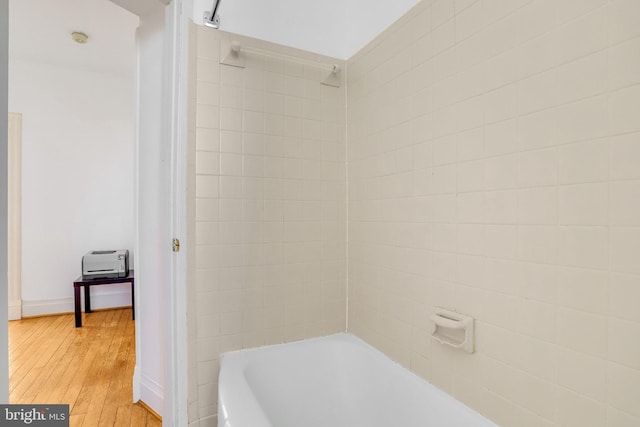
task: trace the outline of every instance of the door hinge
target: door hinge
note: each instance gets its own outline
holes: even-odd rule
[[[180,250],[180,243],[179,239],[175,238],[173,238],[172,243],[172,248],[173,252],[179,252]]]

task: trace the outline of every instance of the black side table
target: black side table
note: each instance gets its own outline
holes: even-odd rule
[[[134,286],[134,270],[129,270],[129,273],[126,277],[116,278],[82,279],[82,275],[73,283],[74,287],[75,320],[75,327],[81,327],[82,325],[80,291],[81,287],[85,287],[85,313],[91,313],[90,292],[90,287],[97,285],[104,285],[126,283],[131,283],[132,313],[132,317],[135,321],[135,309]]]

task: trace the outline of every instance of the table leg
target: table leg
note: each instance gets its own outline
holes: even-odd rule
[[[134,282],[132,279],[131,284],[131,289],[132,307],[132,319],[135,320],[135,306],[134,287]]]
[[[92,312],[91,308],[90,297],[90,287],[89,285],[85,285],[84,289],[85,301],[85,313],[90,313]]]
[[[75,327],[81,327],[82,325],[81,303],[80,302],[80,286],[74,286],[74,295],[75,317]]]

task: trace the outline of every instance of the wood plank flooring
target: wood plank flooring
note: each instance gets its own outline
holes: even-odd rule
[[[131,309],[115,309],[83,314],[83,327],[75,328],[73,314],[26,319],[9,322],[9,373],[10,403],[33,404],[70,404],[70,426],[84,427],[105,426],[161,426],[161,421],[141,405],[132,403],[132,380],[135,363],[135,323],[131,318]]]

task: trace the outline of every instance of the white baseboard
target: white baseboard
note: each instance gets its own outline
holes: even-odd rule
[[[152,379],[142,374],[140,376],[140,393],[139,400],[141,400],[154,411],[163,418],[163,416],[164,395],[162,386]]]
[[[8,308],[8,320],[18,320],[22,318],[22,301],[20,300],[17,300],[13,301],[9,301]]]
[[[140,372],[137,362],[134,368],[133,381],[133,403],[139,402],[140,398]]]
[[[28,317],[64,313],[70,313],[74,312],[74,298],[71,297],[57,299],[22,301],[22,317]],[[130,290],[96,294],[92,289],[91,298],[91,309],[98,309],[131,306],[131,295]],[[84,312],[84,296],[82,296],[82,309]]]

